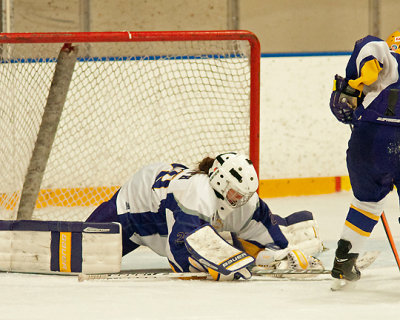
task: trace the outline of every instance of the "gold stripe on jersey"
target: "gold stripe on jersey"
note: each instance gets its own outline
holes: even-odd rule
[[[376,81],[382,68],[376,58],[371,60],[366,62],[365,63],[361,69],[360,73],[361,75],[360,77],[354,80],[349,80],[348,83],[351,87],[362,92],[364,84],[365,85],[370,85]]]

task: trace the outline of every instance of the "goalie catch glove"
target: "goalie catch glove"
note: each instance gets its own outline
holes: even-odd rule
[[[338,75],[335,75],[333,91],[331,95],[330,102],[330,108],[335,117],[341,122],[349,125],[352,121],[354,111],[358,105],[358,100],[361,96],[361,92],[355,89],[348,85],[348,81],[344,78]]]
[[[287,249],[274,250],[270,248],[266,248],[265,250],[259,252],[256,259],[256,265],[262,267],[270,269],[291,270],[300,271],[309,269],[314,270],[324,270],[324,267],[320,260],[314,257],[305,255],[301,250],[297,249]]]

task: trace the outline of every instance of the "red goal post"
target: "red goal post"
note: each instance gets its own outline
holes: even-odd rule
[[[23,33],[0,33],[0,136],[3,142],[0,152],[0,219],[32,219],[82,220],[101,202],[108,199],[131,174],[141,166],[152,161],[178,161],[193,166],[204,157],[234,150],[248,154],[258,173],[259,165],[259,99],[260,77],[260,46],[257,37],[249,31],[165,31],[157,32]]]

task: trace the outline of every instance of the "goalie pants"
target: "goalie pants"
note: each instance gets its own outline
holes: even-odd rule
[[[111,199],[99,205],[87,219],[86,222],[116,222],[120,223],[117,213],[116,200],[118,194],[118,190]],[[122,251],[123,249],[122,255],[125,255],[139,247],[139,245],[131,241],[126,233],[122,227]]]
[[[347,156],[347,164],[350,180],[354,195],[359,201],[368,202],[378,202],[384,198],[392,190],[394,185],[397,187],[397,192],[400,193],[400,126],[395,126],[385,125],[369,122],[360,122],[355,125],[348,145]]]

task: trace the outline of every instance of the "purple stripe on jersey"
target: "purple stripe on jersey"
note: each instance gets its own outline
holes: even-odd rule
[[[259,201],[260,206],[256,209],[251,219],[263,224],[267,229],[275,243],[277,245],[281,248],[285,248],[288,246],[288,242],[286,238],[283,234],[279,226],[279,221],[273,220],[274,216],[271,212],[267,204],[261,199]]]
[[[299,211],[289,215],[285,219],[287,223],[287,227],[288,226],[301,222],[311,220],[313,220],[313,216],[311,212],[310,211],[302,210],[304,211]]]

